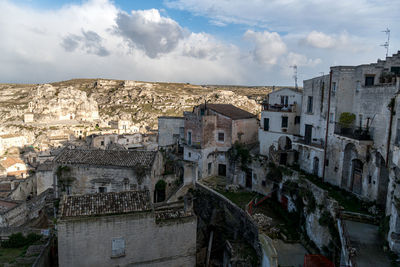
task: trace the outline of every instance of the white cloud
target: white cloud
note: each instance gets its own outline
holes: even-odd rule
[[[253,57],[255,61],[259,63],[270,64],[276,64],[280,56],[284,54],[287,49],[285,44],[282,40],[279,34],[275,32],[270,32],[266,31],[262,32],[256,32],[252,30],[247,30],[244,35],[244,39],[248,40],[253,42],[255,46],[252,52]]]
[[[313,31],[309,33],[304,40],[307,44],[317,48],[331,48],[335,46],[336,41],[333,37],[328,35],[321,32],[315,31]]]
[[[128,41],[130,45],[140,49],[143,49],[149,57],[154,58],[161,54],[171,52],[177,45],[180,39],[183,38],[183,31],[176,21],[169,18],[162,17],[157,9],[151,9],[147,10],[132,11],[130,15],[124,12],[118,13],[116,24],[117,22],[116,32],[122,36]]]

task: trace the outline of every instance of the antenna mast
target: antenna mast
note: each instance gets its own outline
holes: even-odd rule
[[[386,33],[387,39],[385,43],[380,46],[383,46],[386,50],[386,57],[388,56],[389,48],[390,34],[390,30],[388,27],[386,30],[382,31],[382,32]]]
[[[298,89],[298,85],[297,80],[298,80],[297,69],[297,65],[294,65],[289,67],[293,68],[294,73],[293,77],[295,82],[295,88]]]

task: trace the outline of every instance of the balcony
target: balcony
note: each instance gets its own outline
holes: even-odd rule
[[[295,112],[296,110],[296,105],[294,104],[290,105],[286,105],[276,104],[271,105],[267,103],[263,103],[262,108],[263,111],[283,112]]]
[[[356,126],[349,126],[336,122],[335,125],[334,134],[361,141],[369,141],[373,140],[372,135],[372,130],[373,129],[364,127]]]
[[[294,144],[295,143],[303,145],[306,145],[321,149],[324,149],[324,141],[321,139],[313,139],[309,141],[306,140],[305,137],[299,136],[295,136],[294,140]]]

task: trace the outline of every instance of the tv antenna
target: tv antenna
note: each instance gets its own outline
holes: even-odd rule
[[[293,77],[295,82],[295,88],[298,89],[298,85],[297,82],[298,78],[297,71],[297,65],[292,65],[294,66],[290,66],[290,68],[293,68],[294,73]]]
[[[388,27],[386,30],[382,31],[382,32],[386,33],[387,39],[385,43],[380,46],[383,46],[386,50],[386,57],[388,56],[389,48],[390,34],[390,30]]]

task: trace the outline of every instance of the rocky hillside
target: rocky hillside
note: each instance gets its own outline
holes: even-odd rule
[[[164,83],[112,80],[98,79],[76,79],[57,83],[28,85],[24,84],[0,84],[0,133],[11,133],[18,132],[18,129],[40,133],[47,130],[60,130],[67,124],[72,124],[67,120],[73,120],[83,127],[94,124],[105,127],[110,120],[122,119],[129,120],[143,132],[150,129],[157,129],[157,116],[182,116],[183,111],[191,110],[193,106],[207,101],[211,103],[230,103],[255,114],[260,112],[259,102],[273,89],[269,87],[245,87],[235,86],[197,85],[178,83]],[[34,122],[24,123],[24,114],[34,113]]]

